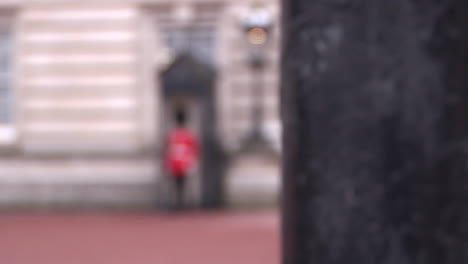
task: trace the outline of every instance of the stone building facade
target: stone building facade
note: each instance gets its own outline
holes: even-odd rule
[[[279,153],[280,126],[278,108],[278,82],[279,36],[278,25],[279,9],[277,1],[269,0],[264,3],[277,24],[273,26],[269,43],[265,46],[266,62],[262,76],[256,76],[246,65],[249,58],[249,48],[239,21],[251,6],[251,1],[205,0],[136,0],[100,1],[50,0],[45,1],[13,0],[0,2],[0,207],[19,206],[120,205],[145,206],[153,203],[161,189],[161,151],[164,139],[164,128],[168,123],[170,103],[162,96],[160,75],[182,49],[216,70],[217,75],[215,88],[216,130],[223,150],[232,161],[228,167],[225,182],[231,185],[230,170],[240,175],[249,174],[239,170],[239,150],[251,124],[249,112],[254,79],[262,78],[263,85],[262,106],[264,114],[263,131],[271,146]],[[277,186],[277,163],[266,162],[262,169],[273,175],[256,181],[258,186]]]

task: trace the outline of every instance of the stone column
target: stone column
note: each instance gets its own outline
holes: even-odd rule
[[[466,170],[466,140],[468,133],[468,2],[464,0],[444,1],[370,0],[351,1],[343,0],[283,0],[282,111],[284,128],[283,209],[283,264],[350,264],[423,264],[468,263],[468,176]]]

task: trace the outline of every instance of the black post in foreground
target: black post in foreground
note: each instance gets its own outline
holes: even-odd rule
[[[283,0],[283,27],[282,110],[284,126],[283,233],[283,264],[468,264],[468,175],[467,171],[468,101],[468,0],[417,1],[407,0]]]

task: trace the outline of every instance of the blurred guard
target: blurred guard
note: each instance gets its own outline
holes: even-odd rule
[[[198,146],[199,146],[197,139],[193,132],[186,127],[186,113],[180,109],[176,113],[175,119],[177,127],[169,133],[168,140],[166,162],[166,166],[176,191],[176,203],[177,208],[183,208],[183,199],[185,191],[186,179],[198,160],[199,152]]]

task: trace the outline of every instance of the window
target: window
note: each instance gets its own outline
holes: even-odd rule
[[[13,122],[14,122],[14,111],[13,113],[14,105],[13,76],[13,65],[14,55],[13,57],[14,40],[12,26],[12,17],[0,12],[0,145],[15,143],[16,137],[16,133]]]
[[[11,32],[7,26],[0,25],[0,125],[11,124],[13,121],[13,107],[12,66],[12,51],[13,47],[12,42],[12,36]]]

